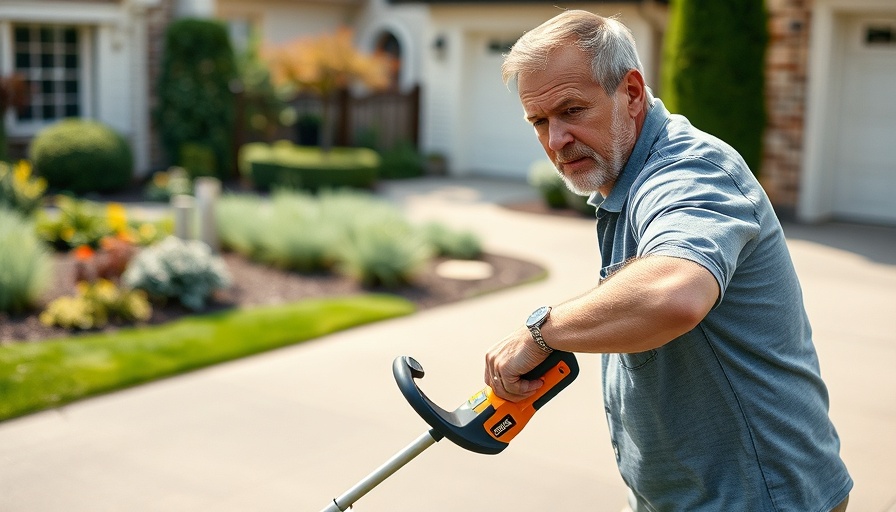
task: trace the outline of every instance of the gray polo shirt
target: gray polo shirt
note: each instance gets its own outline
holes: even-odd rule
[[[602,355],[603,387],[607,418],[620,472],[635,497],[634,511],[828,511],[845,498],[853,484],[839,455],[839,439],[828,415],[828,393],[822,380],[799,284],[780,225],[768,199],[740,156],[727,144],[694,128],[683,116],[673,115],[656,99],[627,164],[608,198],[593,196],[591,202],[598,205],[597,228],[603,264],[601,279],[607,279],[633,257],[660,255],[689,259],[707,268],[717,280],[722,294],[712,311],[695,329],[655,350],[639,353]]]

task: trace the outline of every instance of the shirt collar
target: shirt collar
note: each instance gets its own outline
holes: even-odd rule
[[[640,134],[629,158],[608,197],[604,198],[597,192],[593,193],[587,202],[592,205],[611,212],[620,212],[625,202],[631,187],[643,168],[648,158],[652,147],[658,136],[661,129],[667,121],[670,115],[660,99],[656,98],[648,111]]]

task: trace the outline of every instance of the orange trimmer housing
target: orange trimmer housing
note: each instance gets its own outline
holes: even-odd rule
[[[525,426],[537,410],[572,382],[578,374],[578,365],[574,354],[555,350],[542,363],[521,378],[528,380],[541,380],[545,383],[532,396],[517,402],[506,401],[495,395],[491,387],[487,386],[478,392],[452,412],[446,411],[435,404],[419,389],[414,379],[424,377],[423,367],[415,360],[407,356],[398,357],[393,364],[393,372],[400,389],[410,404],[432,428],[434,432],[471,451],[488,454],[499,454]]]

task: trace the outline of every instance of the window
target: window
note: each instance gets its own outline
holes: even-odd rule
[[[82,89],[81,72],[83,65],[79,50],[79,32],[76,27],[66,26],[30,25],[13,25],[13,47],[15,72],[22,74],[30,85],[30,96],[28,105],[18,116],[19,121],[43,122],[81,115],[80,94]]]
[[[865,33],[865,44],[871,46],[891,46],[896,45],[896,25],[871,25],[866,28]]]
[[[495,39],[489,41],[488,46],[488,52],[495,54],[504,54],[509,53],[516,40],[499,40]]]

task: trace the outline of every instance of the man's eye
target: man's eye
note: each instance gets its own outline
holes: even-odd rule
[[[584,108],[580,107],[572,107],[567,109],[566,113],[569,115],[575,115],[579,114],[584,111]]]
[[[544,119],[537,119],[533,121],[532,124],[534,127],[538,127],[542,125],[546,122]]]

